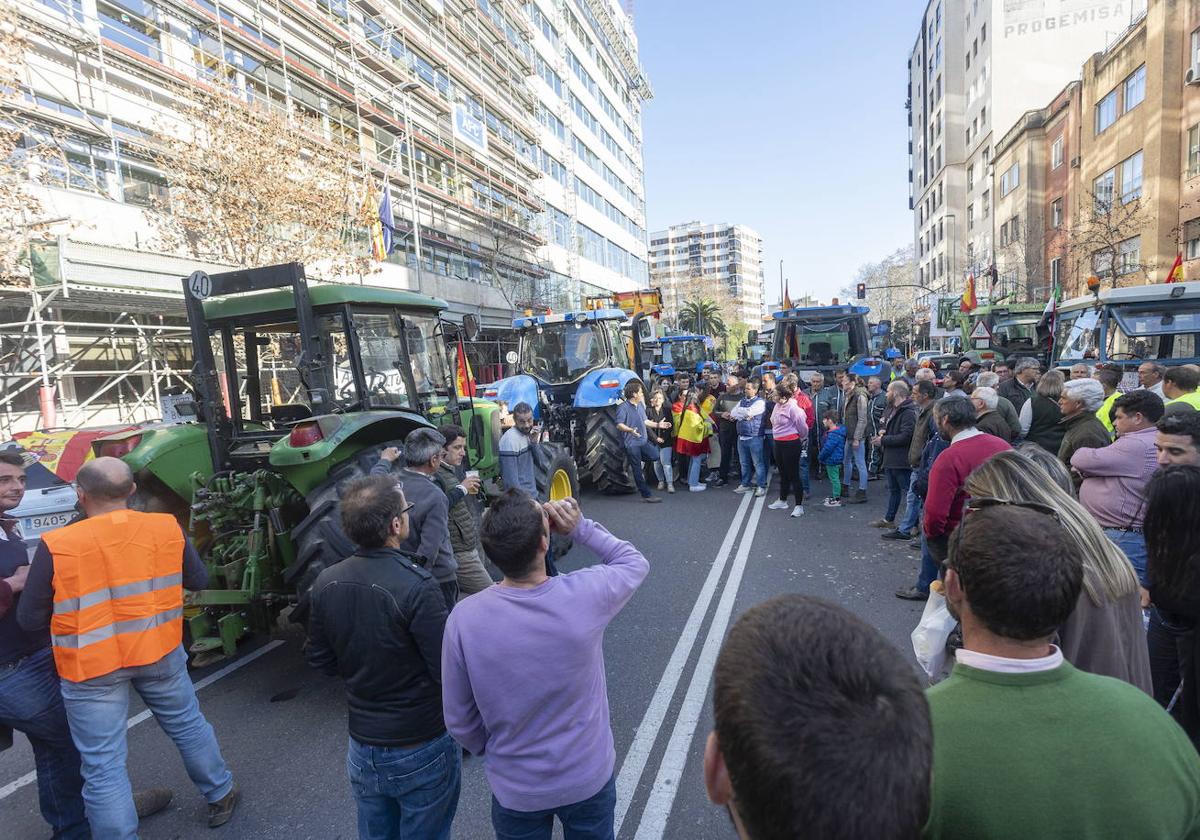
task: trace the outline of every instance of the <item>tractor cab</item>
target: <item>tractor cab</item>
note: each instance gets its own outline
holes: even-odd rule
[[[719,370],[718,364],[713,360],[714,350],[714,343],[711,337],[689,334],[664,336],[657,339],[658,361],[651,369],[652,375],[655,382],[673,377],[680,372],[695,374]]]
[[[857,374],[867,376],[877,375],[884,366],[882,360],[871,355],[871,336],[867,320],[868,308],[847,305],[835,305],[786,309],[773,313],[774,325],[773,358],[777,360],[792,359],[797,363],[797,370],[801,380],[807,380],[812,373],[821,372],[828,378],[836,369],[847,369]]]

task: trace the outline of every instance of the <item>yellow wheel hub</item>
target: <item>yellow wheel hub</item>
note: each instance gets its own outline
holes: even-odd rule
[[[553,473],[550,484],[549,493],[549,501],[559,501],[572,496],[572,486],[569,474],[564,469],[558,469]]]

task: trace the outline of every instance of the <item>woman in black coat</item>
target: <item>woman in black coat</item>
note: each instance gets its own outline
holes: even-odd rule
[[[884,415],[882,433],[873,440],[874,445],[882,448],[882,467],[887,477],[889,493],[887,510],[884,519],[872,523],[877,527],[893,529],[901,501],[908,492],[911,474],[908,452],[916,426],[918,410],[910,395],[910,391],[906,383],[898,380],[890,384],[887,391],[888,407]]]

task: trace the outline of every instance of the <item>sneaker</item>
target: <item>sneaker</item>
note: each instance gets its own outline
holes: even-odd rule
[[[904,589],[899,590],[894,594],[898,598],[913,601],[927,601],[929,596],[928,592],[923,592],[916,587],[912,586]]]
[[[666,490],[668,494],[675,494],[676,490],[673,482],[667,486]]]
[[[754,492],[754,496],[757,498],[764,497],[766,494],[766,487],[757,487]]]
[[[717,487],[721,487],[726,486],[728,482],[724,479],[718,478],[710,482],[712,486]]]
[[[790,506],[786,501],[778,500],[768,505],[768,509],[777,510],[787,510]]]
[[[703,484],[689,486],[690,492],[702,492],[708,490],[707,486]]]
[[[826,499],[823,503],[824,507],[831,508],[838,508],[842,507],[842,501],[838,498],[831,497]]]
[[[796,505],[793,509],[790,515],[793,518],[798,518],[804,515],[804,509],[802,505]]]
[[[895,521],[884,519],[880,519],[871,523],[871,526],[877,528],[893,530],[895,529]]]
[[[890,540],[896,540],[911,541],[913,538],[910,533],[896,530],[885,533],[881,535],[881,539]]]
[[[222,826],[228,822],[232,816],[240,798],[240,792],[235,786],[221,800],[208,804],[208,827],[215,828]]]
[[[659,481],[657,485],[657,490],[662,491],[666,490],[666,486],[665,482],[664,482]]]
[[[662,500],[661,497],[655,496],[647,496],[642,498],[642,501],[646,503],[661,503]]]
[[[744,493],[749,492],[753,489],[749,486],[743,485],[739,485],[732,491],[740,494]]]

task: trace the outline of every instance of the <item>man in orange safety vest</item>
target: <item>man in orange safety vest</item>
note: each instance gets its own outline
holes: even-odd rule
[[[173,516],[129,510],[126,503],[136,488],[130,468],[119,459],[103,457],[89,462],[76,474],[77,492],[87,518],[44,535],[32,562],[18,611],[19,624],[31,631],[49,626],[52,650],[73,739],[81,755],[87,817],[95,838],[136,839],[137,817],[125,766],[128,689],[131,683],[168,736],[175,741],[191,779],[209,803],[209,825],[215,827],[228,822],[239,798],[232,776],[221,755],[213,729],[200,712],[182,644],[183,589],[200,590],[207,585],[207,570]]]

